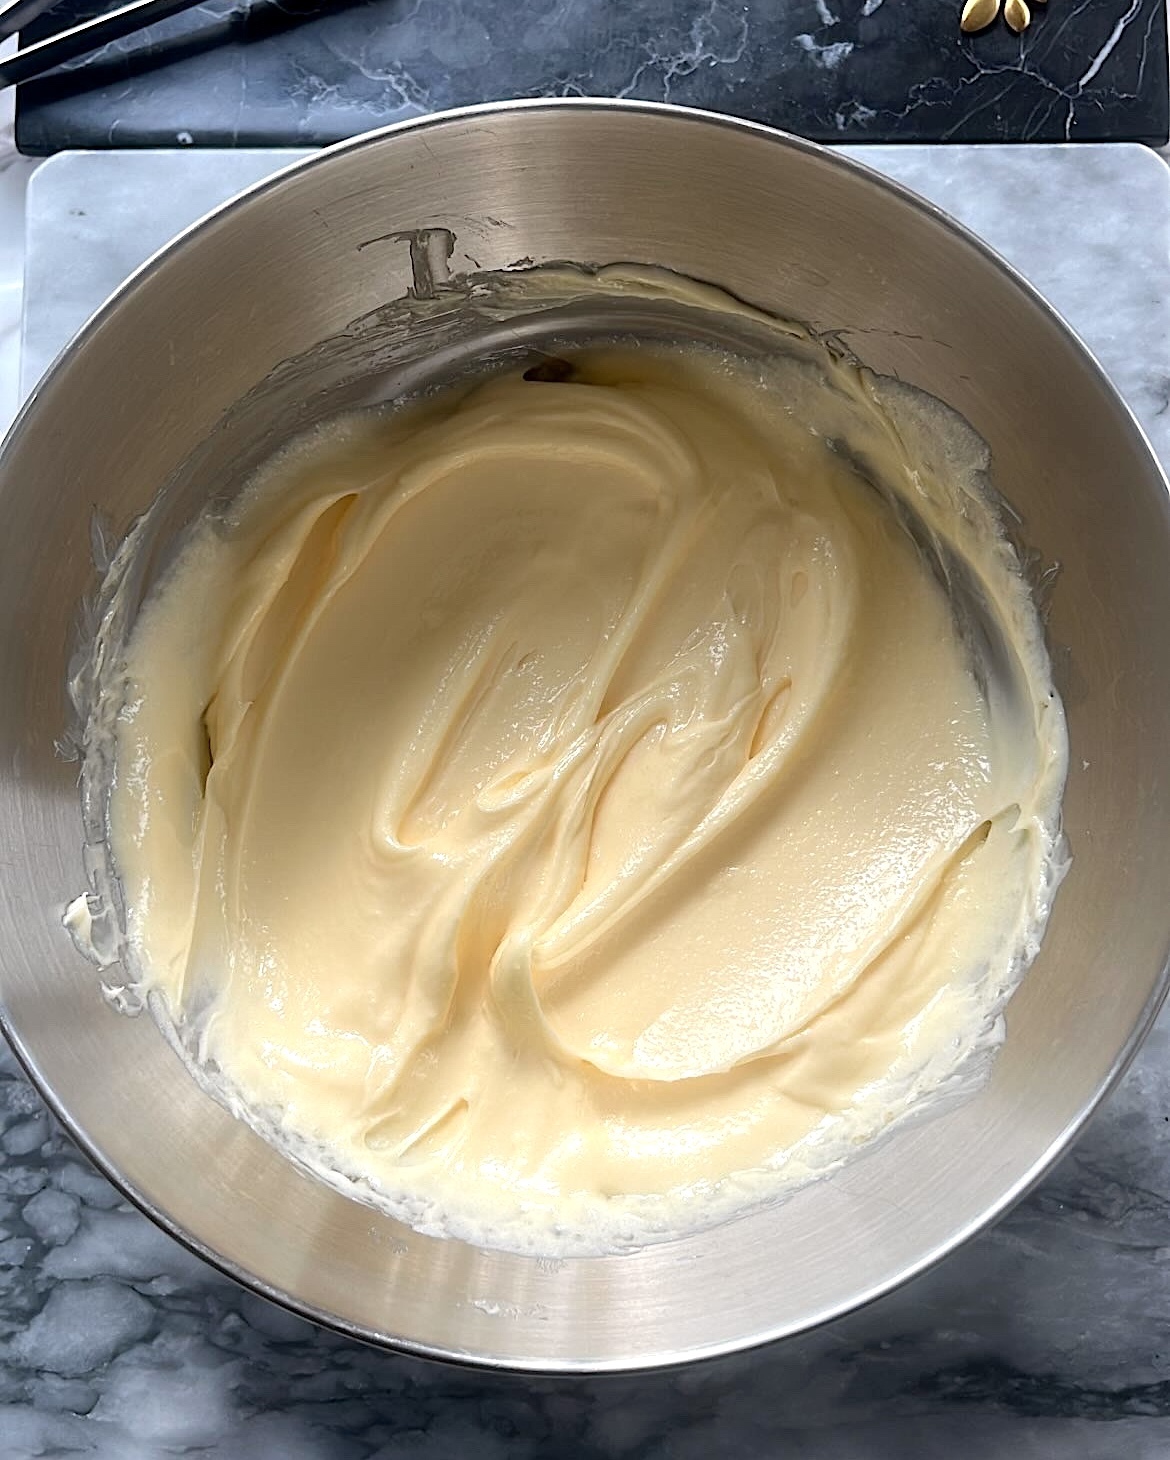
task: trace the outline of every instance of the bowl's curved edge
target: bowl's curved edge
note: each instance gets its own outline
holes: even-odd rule
[[[74,1121],[41,1071],[0,1000],[0,1028],[23,1070],[71,1139],[129,1202],[188,1250],[229,1278],[293,1313],[341,1335],[410,1356],[466,1367],[546,1376],[649,1372],[720,1357],[795,1336],[865,1307],[925,1273],[1006,1214],[1046,1176],[1121,1079],[1150,1030],[1170,988],[1170,942],[1168,938],[1157,980],[1129,1037],[1100,1086],[1032,1164],[995,1202],[912,1264],[847,1301],[825,1308],[800,1325],[784,1324],[744,1339],[650,1353],[633,1362],[609,1357],[557,1363],[536,1355],[515,1359],[430,1346],[347,1321],[303,1301],[247,1272],[180,1226],[131,1183]],[[121,302],[179,250],[256,199],[294,183],[301,174],[327,164],[333,157],[370,147],[399,132],[424,130],[471,119],[521,111],[562,111],[647,113],[758,136],[831,162],[928,217],[988,261],[1074,345],[1164,487],[1162,509],[1170,533],[1170,483],[1138,419],[1089,348],[1048,301],[1022,274],[984,241],[941,208],[861,162],[803,138],[758,123],[688,107],[643,101],[579,97],[484,103],[413,118],[348,139],[286,165],[198,219],[146,260],[99,308],[64,347],[26,399],[0,447],[0,461],[14,449],[46,388],[72,355],[116,313]]]

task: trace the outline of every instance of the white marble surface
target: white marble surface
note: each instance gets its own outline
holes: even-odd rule
[[[1167,1460],[1170,1448],[1170,1015],[1165,1015],[1131,1071],[1072,1152],[1012,1215],[926,1276],[864,1311],[798,1341],[669,1374],[590,1380],[537,1380],[477,1375],[382,1354],[315,1329],[224,1280],[142,1219],[72,1150],[7,1057],[0,1058],[0,1460],[75,1455],[121,1460],[197,1455],[226,1460],[506,1460],[565,1456],[569,1460],[701,1460],[722,1454],[752,1460],[1115,1460]],[[969,221],[1036,280],[1093,345],[1137,410],[1165,460],[1170,460],[1170,172],[1149,152],[1083,148],[983,152],[899,149],[873,159]],[[29,264],[29,373],[120,274],[208,200],[207,184],[163,158],[153,182],[123,167],[70,192],[67,159],[55,162],[34,183],[34,245]],[[3,274],[19,190],[12,168],[0,174],[0,362],[16,284]],[[255,174],[259,161],[240,153],[228,166]]]
[[[21,397],[19,381],[20,341],[25,243],[24,217],[27,183],[37,165],[35,160],[22,157],[15,152],[13,141],[13,91],[0,92],[0,430],[5,430],[18,407]],[[14,42],[0,43],[0,57],[14,48]]]

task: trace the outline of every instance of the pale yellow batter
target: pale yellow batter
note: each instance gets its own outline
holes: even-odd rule
[[[914,508],[915,533],[800,408],[808,371],[740,367],[718,355],[617,348],[574,354],[570,380],[525,380],[519,371],[384,416],[349,420],[283,458],[250,491],[227,524],[207,521],[142,614],[128,653],[129,694],[120,720],[110,828],[141,982],[160,993],[203,1076],[320,1170],[337,1172],[418,1225],[513,1247],[580,1251],[692,1229],[832,1166],[996,1042],[1001,1002],[1035,944],[1051,891],[1065,740],[1034,615],[987,501],[927,479],[848,369],[839,380],[873,415],[867,456]],[[959,575],[967,608],[941,585]]]

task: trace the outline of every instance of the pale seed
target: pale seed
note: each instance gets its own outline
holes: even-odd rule
[[[1018,34],[1029,26],[1031,18],[1031,14],[1026,0],[1005,0],[1004,9],[1004,18],[1009,27]]]
[[[973,33],[983,30],[994,21],[999,12],[1000,0],[965,0],[960,23],[963,33]]]

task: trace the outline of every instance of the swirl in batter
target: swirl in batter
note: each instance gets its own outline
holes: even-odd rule
[[[712,353],[612,347],[571,354],[568,371],[509,372],[393,411],[344,421],[275,462],[226,519],[205,520],[143,611],[130,644],[109,823],[142,982],[161,994],[191,1056],[263,1130],[417,1225],[516,1248],[583,1251],[674,1234],[725,1216],[832,1165],[965,1070],[998,1036],[997,1016],[1048,912],[1064,760],[1063,723],[1032,607],[987,500],[931,483],[876,405],[864,454],[810,424],[808,371],[752,368]]]

